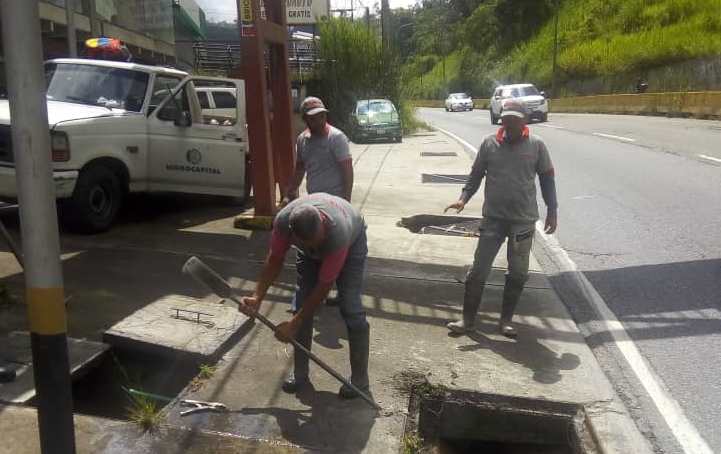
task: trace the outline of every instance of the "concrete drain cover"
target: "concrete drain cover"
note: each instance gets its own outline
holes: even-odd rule
[[[104,333],[104,341],[113,346],[122,349],[154,354],[174,358],[181,356],[207,362],[220,356],[229,345],[248,328],[254,323],[238,311],[233,305],[201,300],[179,295],[168,295],[136,311],[116,324]]]
[[[444,157],[457,156],[457,152],[431,152],[423,151],[425,152],[421,152],[421,157]]]
[[[457,184],[465,184],[468,179],[468,175],[446,174],[428,174],[422,173],[422,183],[434,183]]]

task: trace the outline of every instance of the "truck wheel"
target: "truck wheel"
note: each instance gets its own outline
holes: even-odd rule
[[[497,123],[497,119],[493,113],[492,109],[490,112],[490,120],[492,125],[496,125]]]
[[[102,166],[91,166],[81,172],[72,196],[66,206],[67,210],[63,217],[66,224],[73,230],[83,233],[98,233],[108,230],[116,218],[122,203],[123,194],[118,176],[106,167]]]

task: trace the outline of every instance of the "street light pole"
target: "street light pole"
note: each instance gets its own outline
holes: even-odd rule
[[[559,8],[559,0],[555,0],[555,8],[554,31],[554,49],[553,53],[552,74],[552,80],[551,97],[557,98],[556,88],[557,70],[558,39]]]
[[[66,319],[54,185],[52,174],[45,82],[42,62],[41,31],[37,0],[0,0],[5,66],[12,122],[12,143],[16,169],[26,292],[33,361],[33,370],[38,406],[38,422],[41,450],[43,454],[73,454],[75,450],[71,383],[66,334]]]

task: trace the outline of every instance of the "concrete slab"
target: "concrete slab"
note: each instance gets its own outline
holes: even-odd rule
[[[181,357],[207,362],[219,357],[231,342],[243,333],[249,318],[237,310],[234,304],[228,303],[213,297],[203,300],[180,295],[168,295],[141,308],[122,320],[106,331],[103,337],[105,342],[116,348],[176,358]]]
[[[32,363],[31,339],[28,332],[13,332],[0,340],[0,362],[5,362],[16,368],[16,379],[8,383],[0,383],[0,402],[13,403],[26,403],[33,399],[36,394],[34,379],[34,369]],[[74,379],[78,378],[100,361],[109,348],[107,344],[79,339],[68,338],[68,350],[71,372]]]

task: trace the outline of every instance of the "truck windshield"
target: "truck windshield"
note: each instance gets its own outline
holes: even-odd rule
[[[50,100],[120,109],[136,112],[141,112],[149,78],[147,73],[118,68],[97,66],[81,64],[57,63],[50,63],[45,66],[47,86],[47,98]]]

